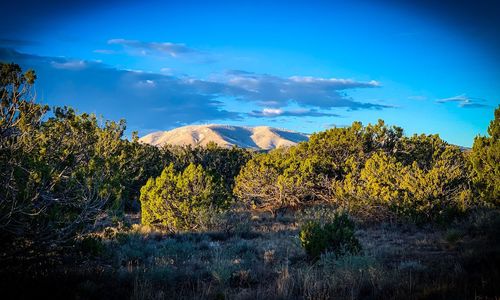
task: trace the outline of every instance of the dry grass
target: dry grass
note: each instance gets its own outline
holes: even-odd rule
[[[36,278],[23,278],[22,282],[31,288],[19,290],[19,295],[29,296],[29,291],[38,290],[37,295],[47,294],[54,298],[204,299],[413,299],[436,298],[470,299],[476,297],[498,297],[500,250],[499,236],[500,214],[495,211],[476,213],[471,219],[445,227],[420,228],[409,225],[397,225],[383,224],[361,225],[356,233],[364,249],[360,255],[339,258],[327,253],[316,262],[308,259],[298,241],[298,231],[302,216],[289,215],[274,219],[264,214],[250,216],[245,230],[234,232],[222,231],[170,234],[136,224],[109,226],[94,235],[94,249],[75,262],[68,262]]]

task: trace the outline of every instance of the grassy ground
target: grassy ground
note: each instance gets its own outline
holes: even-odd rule
[[[356,234],[364,249],[359,255],[337,258],[329,253],[314,261],[307,257],[298,240],[298,232],[301,222],[309,217],[307,214],[282,216],[274,219],[262,213],[238,219],[237,226],[222,227],[217,231],[197,233],[168,234],[140,226],[133,216],[126,221],[104,228],[97,234],[82,241],[78,247],[80,255],[71,254],[47,268],[31,266],[32,270],[20,269],[3,270],[1,288],[12,293],[12,298],[43,297],[73,299],[99,298],[140,299],[396,299],[500,299],[500,213],[496,211],[479,211],[461,222],[444,227],[421,227],[397,224],[359,224]]]

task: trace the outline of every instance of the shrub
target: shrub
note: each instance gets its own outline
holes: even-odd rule
[[[334,196],[331,181],[342,180],[346,175],[346,161],[351,160],[362,163],[375,151],[392,152],[402,135],[402,129],[397,127],[389,127],[380,119],[377,124],[365,126],[358,122],[354,122],[351,127],[341,128],[335,128],[311,135],[309,141],[301,143],[296,146],[284,149],[276,149],[267,153],[253,157],[241,170],[236,180],[234,191],[236,197],[253,208],[270,211],[273,215],[285,209],[300,209],[307,205],[316,203],[329,201]]]
[[[488,130],[489,137],[483,136],[478,136],[475,138],[472,151],[470,155],[470,160],[472,164],[474,177],[473,180],[475,185],[476,191],[483,200],[500,207],[500,121],[500,106],[498,106],[494,113],[494,118],[490,123]]]
[[[376,220],[386,219],[392,216],[409,220],[418,223],[431,221],[448,222],[470,209],[474,205],[470,188],[470,182],[466,159],[458,147],[449,145],[435,136],[419,136],[409,139],[408,144],[415,143],[431,142],[440,145],[424,156],[430,157],[428,161],[407,159],[400,161],[394,156],[388,155],[382,152],[373,154],[363,165],[355,165],[343,181],[333,183],[336,191],[336,197],[339,204],[346,207],[352,212],[363,219]]]
[[[301,229],[299,236],[302,245],[309,256],[316,259],[323,253],[327,252],[331,252],[338,256],[348,253],[358,253],[361,249],[360,243],[354,235],[355,224],[346,213],[341,213],[336,215],[334,219],[330,222],[323,224],[317,221],[308,221]]]
[[[190,164],[201,165],[203,169],[220,180],[230,194],[234,187],[236,177],[242,168],[252,156],[253,152],[249,150],[237,147],[227,148],[219,146],[215,142],[210,142],[205,146],[199,146],[193,147],[189,145],[185,146],[181,146],[166,144],[161,149],[164,160],[168,162],[165,166],[172,162],[177,170],[184,169]],[[162,172],[160,171],[157,175]]]
[[[240,208],[236,207],[232,207],[225,211],[221,212],[213,211],[207,212],[207,217],[201,225],[201,228],[205,231],[211,231],[212,233],[217,232],[229,236],[237,235],[241,237],[246,236],[252,235],[250,218],[251,216],[249,212]]]
[[[159,177],[149,179],[146,185],[141,188],[141,194],[140,198],[142,210],[142,225],[162,226],[174,231],[198,229],[202,224],[207,223],[205,219],[209,217],[209,211],[214,210],[221,210],[227,207],[230,198],[225,188],[214,177],[209,174],[199,165],[190,164],[183,172],[176,172],[172,163],[163,172]]]
[[[94,256],[102,255],[106,249],[105,245],[103,244],[102,239],[97,236],[89,235],[88,235],[77,241],[76,245],[82,253],[88,254]]]
[[[236,178],[236,184],[233,192],[235,196],[239,198],[242,203],[251,208],[270,211],[275,217],[279,211],[289,207],[296,208],[300,206],[306,191],[305,185],[290,174],[293,167],[289,165],[290,161],[290,155],[288,149],[276,149],[268,153],[258,155],[249,161],[241,170],[239,174]]]
[[[20,251],[30,257],[37,255],[44,255],[54,250],[60,250],[70,242],[92,230],[95,219],[108,202],[118,199],[123,188],[120,182],[119,160],[123,143],[122,136],[125,126],[125,121],[102,123],[95,115],[78,114],[71,108],[54,108],[51,117],[47,115],[48,107],[35,102],[33,89],[36,76],[32,70],[23,73],[18,65],[0,63],[0,245],[1,256],[7,252],[21,258]]]

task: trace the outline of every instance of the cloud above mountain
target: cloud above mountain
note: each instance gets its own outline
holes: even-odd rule
[[[361,109],[378,109],[389,108],[390,106],[378,104],[359,102],[354,100],[346,95],[345,90],[361,88],[376,88],[382,85],[378,82],[374,81],[366,82],[362,82],[349,79],[325,78],[305,76],[280,77],[266,74],[259,74],[243,71],[235,70],[237,71],[228,71],[223,77],[222,81],[231,87],[238,88],[240,95],[234,95],[244,100],[253,101],[263,106],[275,107],[283,107],[293,103],[303,106],[321,108],[327,109],[335,107],[342,107],[354,110]]]
[[[249,115],[247,116],[262,118],[288,117],[339,117],[339,115],[334,113],[324,112],[320,112],[314,109],[305,109],[285,110],[277,108],[265,108],[259,111],[255,110],[247,114]]]
[[[53,105],[70,105],[77,108],[81,111],[103,113],[106,118],[115,119],[126,118],[129,124],[133,124],[134,129],[147,129],[152,130],[166,128],[183,124],[213,120],[237,120],[242,118],[239,113],[225,110],[222,102],[218,100],[218,96],[225,87],[221,84],[181,78],[152,73],[116,69],[99,62],[89,61],[82,61],[56,57],[46,57],[20,53],[11,49],[0,48],[0,61],[17,62],[25,69],[31,68],[36,70],[38,79],[36,84],[38,100]]]
[[[24,69],[31,68],[35,69],[38,75],[37,89],[39,100],[52,105],[71,105],[82,111],[103,113],[106,118],[115,119],[125,118],[132,126],[131,130],[157,130],[187,124],[217,120],[243,120],[250,117],[259,118],[304,117],[335,117],[339,115],[331,112],[329,108],[364,109],[381,109],[389,106],[355,101],[345,95],[344,91],[356,88],[375,88],[381,85],[377,81],[360,82],[349,79],[342,79],[295,76],[288,78],[242,71],[231,71],[221,74],[216,74],[208,79],[202,79],[139,71],[118,69],[97,61],[41,56],[21,53],[12,49],[0,48],[0,60],[18,62]],[[226,109],[228,101],[234,103],[239,101],[248,102],[259,109],[247,111],[233,111]],[[178,46],[170,48],[164,45],[166,52],[188,53],[191,51]],[[289,105],[299,107],[294,109],[287,109]]]

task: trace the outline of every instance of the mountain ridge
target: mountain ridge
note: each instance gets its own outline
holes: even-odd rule
[[[206,125],[191,125],[180,127],[167,131],[157,131],[144,136],[139,139],[140,142],[150,144],[156,146],[162,146],[166,144],[177,145],[205,146],[210,142],[214,142],[220,146],[227,147],[237,146],[243,148],[248,148],[258,150],[270,150],[276,148],[292,146],[300,142],[308,140],[309,136],[305,134],[286,129],[275,128],[268,126],[257,126],[253,127],[247,126],[238,126],[219,124],[208,124]]]

